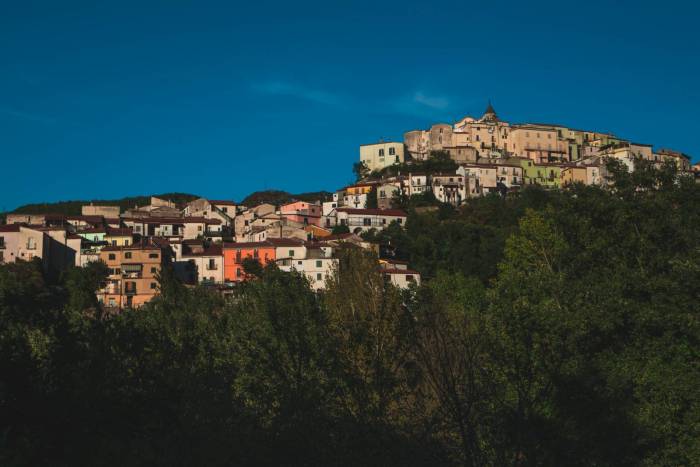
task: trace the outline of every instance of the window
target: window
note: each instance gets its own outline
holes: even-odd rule
[[[157,274],[157,268],[155,267],[151,267],[150,270],[150,272],[155,274],[156,272]]]
[[[407,282],[413,282],[414,280],[414,279],[413,275],[406,275],[405,277]]]
[[[114,260],[116,259],[116,255],[114,254],[109,254],[108,257],[109,260]]]
[[[289,250],[289,254],[288,255],[289,257],[293,257],[294,255],[294,250]]]
[[[153,259],[157,259],[159,256],[159,254],[157,253],[150,253],[149,256],[149,258]]]
[[[124,245],[127,246],[129,246],[129,240],[127,239],[124,240]]]
[[[322,260],[317,260],[316,263],[316,267],[320,268],[321,266],[322,268]]]
[[[117,246],[117,242],[116,240],[112,240],[112,243],[111,241],[112,246]]]
[[[300,259],[298,262],[297,260],[297,265],[302,265],[303,263]]]
[[[4,252],[2,251],[0,251],[0,263],[4,262]]]
[[[363,218],[363,225],[366,226],[370,226],[371,224],[371,219],[369,218]]]
[[[115,307],[116,305],[115,299],[113,298],[109,298],[109,306],[111,307]]]
[[[203,229],[203,226],[202,225],[198,225],[198,230],[200,233]]]
[[[322,278],[322,274],[321,273],[317,273],[316,275],[316,279],[319,280],[323,279]]]
[[[27,249],[36,249],[36,240],[33,238],[29,238],[27,242]]]
[[[125,256],[126,259],[131,259],[132,257],[132,253],[130,252],[126,252],[124,256]]]
[[[225,213],[229,212],[227,211],[227,207],[222,207],[221,210]]]
[[[237,268],[236,271],[236,277],[239,277],[240,278],[242,274],[240,268]]]
[[[0,248],[4,248],[5,247],[4,242],[4,237],[0,237]]]
[[[384,154],[384,149],[379,149],[379,157],[384,157],[385,153]]]
[[[390,147],[389,150],[389,155],[395,155],[395,149],[394,147]]]
[[[157,283],[153,282],[151,283],[150,284],[150,289],[155,290],[157,287]]]

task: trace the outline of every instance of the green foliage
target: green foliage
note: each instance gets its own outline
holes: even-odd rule
[[[376,186],[372,186],[369,193],[368,192],[367,197],[366,208],[369,209],[374,209],[378,208],[378,203],[377,190]]]
[[[346,225],[337,225],[333,227],[332,231],[332,235],[338,235],[343,234],[350,233],[350,228]]]
[[[245,274],[252,277],[261,277],[263,273],[263,267],[260,262],[256,258],[246,257],[242,263]]]
[[[352,169],[355,176],[357,182],[367,177],[370,173],[369,169],[363,160],[359,162],[353,163]]]
[[[272,204],[276,206],[294,201],[319,202],[329,201],[332,197],[331,193],[324,191],[295,194],[291,194],[287,192],[278,190],[266,190],[252,193],[242,200],[241,204],[245,206],[252,207],[265,203]]]
[[[282,272],[274,265],[256,269],[256,279],[239,284],[226,299],[204,288],[182,286],[166,267],[160,278],[160,295],[139,309],[103,315],[93,293],[106,277],[102,263],[68,270],[57,284],[46,278],[39,261],[0,265],[0,464],[5,465],[587,465],[694,465],[700,457],[700,324],[700,189],[693,181],[678,177],[673,168],[641,166],[637,176],[611,166],[613,189],[579,186],[560,193],[529,189],[512,198],[484,197],[457,210],[444,208],[425,213],[412,212],[405,229],[396,224],[368,236],[381,243],[385,253],[404,258],[423,273],[423,285],[400,292],[381,275],[374,255],[349,245],[338,252],[339,265],[320,294],[313,292],[303,274]]]
[[[379,171],[375,171],[370,174],[368,171],[363,172],[363,178],[368,177],[378,179],[384,177],[396,176],[400,174],[405,175],[409,173],[424,173],[428,174],[449,173],[455,173],[459,166],[455,161],[451,159],[449,152],[445,151],[431,151],[429,158],[423,161],[414,160],[399,164],[395,164]]]

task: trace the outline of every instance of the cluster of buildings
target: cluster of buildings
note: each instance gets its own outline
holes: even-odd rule
[[[405,133],[403,142],[382,142],[360,146],[360,160],[371,173],[380,174],[388,167],[412,161],[426,161],[437,151],[445,152],[460,168],[453,174],[421,174],[409,173],[383,180],[407,196],[416,191],[432,191],[440,201],[457,204],[466,198],[492,192],[502,192],[530,185],[558,188],[574,183],[601,185],[607,182],[605,163],[609,157],[621,161],[630,171],[634,170],[635,159],[643,159],[660,164],[666,161],[674,162],[681,172],[700,172],[700,167],[691,168],[690,156],[668,149],[655,150],[651,145],[627,141],[609,133],[573,129],[561,125],[532,123],[512,124],[500,119],[490,104],[479,119],[468,116],[453,124],[438,123],[427,130],[416,130]],[[423,177],[428,177],[427,184],[423,184]]]
[[[80,215],[40,214],[8,214],[6,225],[0,225],[0,264],[39,258],[46,272],[57,275],[67,268],[101,261],[108,267],[108,280],[97,296],[106,307],[118,309],[139,307],[157,295],[159,276],[167,267],[186,284],[209,286],[228,294],[239,283],[250,279],[245,266],[250,258],[264,265],[274,262],[283,271],[297,271],[305,275],[314,291],[323,290],[327,279],[338,266],[338,252],[342,247],[374,250],[380,258],[377,267],[387,280],[401,288],[420,283],[420,274],[394,258],[381,258],[379,246],[363,239],[360,234],[406,224],[407,214],[396,207],[398,199],[431,193],[438,201],[459,205],[468,198],[494,192],[503,194],[530,184],[558,188],[574,183],[602,185],[607,181],[606,158],[618,159],[632,171],[637,158],[656,162],[673,161],[683,173],[693,171],[700,177],[700,166],[691,167],[689,156],[672,150],[655,150],[649,145],[630,142],[609,134],[545,124],[513,124],[500,120],[490,104],[480,119],[466,117],[454,124],[435,124],[428,130],[408,131],[403,142],[383,142],[360,146],[360,160],[371,173],[369,177],[333,192],[332,199],[314,202],[299,200],[277,206],[265,203],[248,207],[231,201],[200,198],[181,206],[153,196],[149,205],[121,211],[120,207],[84,205]],[[451,173],[424,173],[411,169],[413,161],[426,161],[437,151],[445,152],[458,166]],[[383,170],[398,165],[404,172]]]
[[[71,266],[82,266],[100,260],[108,267],[108,280],[97,296],[106,307],[117,309],[140,307],[158,294],[158,278],[164,269],[169,268],[186,284],[203,284],[228,294],[236,284],[250,279],[244,266],[249,257],[263,264],[276,263],[282,270],[299,272],[305,275],[314,290],[323,290],[328,278],[338,266],[337,252],[342,248],[361,248],[379,252],[379,246],[363,240],[358,234],[374,229],[382,230],[394,222],[403,226],[407,217],[405,212],[394,209],[365,209],[366,195],[361,209],[351,202],[356,195],[340,196],[330,203],[297,201],[278,206],[263,204],[249,208],[232,201],[197,199],[183,206],[153,196],[149,205],[121,211],[119,207],[86,205],[82,207],[82,215],[70,216],[55,214],[7,214],[6,225],[0,225],[0,263],[40,259],[45,271],[57,275]],[[387,280],[400,287],[420,282],[420,275],[405,263],[388,258],[380,261],[377,266]],[[334,227],[347,226],[341,234],[333,233]]]

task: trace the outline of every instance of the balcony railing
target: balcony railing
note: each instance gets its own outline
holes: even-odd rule
[[[211,265],[207,264],[206,266],[206,270],[213,271],[219,270],[218,269],[218,265]]]
[[[370,219],[369,221],[362,219],[348,219],[345,225],[347,225],[350,227],[362,226],[365,227],[377,227],[384,226],[388,225],[388,220],[385,224],[384,220],[376,219]]]
[[[136,288],[127,288],[124,290],[124,294],[128,296],[132,296],[137,294],[137,292]]]

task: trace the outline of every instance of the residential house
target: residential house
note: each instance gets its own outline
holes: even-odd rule
[[[185,274],[184,282],[189,283],[220,284],[224,282],[224,259],[222,245],[203,240],[184,240],[182,243],[182,249],[177,262],[182,262],[187,266],[184,268]]]
[[[379,171],[387,167],[404,162],[404,144],[399,142],[383,142],[361,145],[360,148],[360,162],[364,163],[370,171]]]
[[[468,196],[467,177],[454,173],[452,174],[435,174],[431,176],[432,191],[437,200],[444,203],[448,203],[456,206],[460,205]]]
[[[109,274],[106,286],[97,293],[98,298],[106,307],[123,309],[124,308],[138,308],[152,299],[158,292],[158,276],[163,269],[171,266],[172,252],[169,246],[151,239],[144,239],[138,243],[127,246],[106,246],[100,253],[100,259],[108,266]]]
[[[224,282],[239,282],[247,279],[246,274],[243,267],[243,263],[246,258],[252,258],[258,260],[263,266],[270,262],[275,262],[276,246],[267,240],[263,242],[229,243],[223,243],[224,267]]]
[[[131,228],[107,228],[104,235],[103,239],[107,244],[111,246],[130,246],[133,242],[133,234]]]
[[[284,271],[289,272],[296,271],[306,276],[311,286],[316,292],[325,288],[326,279],[331,276],[338,265],[338,260],[332,257],[332,248],[326,247],[321,244],[316,243],[302,242],[305,247],[279,247],[276,261],[279,268]]]
[[[401,181],[398,180],[393,182],[386,182],[382,183],[377,186],[377,207],[380,209],[389,209],[394,208],[395,200],[401,193]]]
[[[313,225],[320,226],[323,213],[322,206],[319,204],[311,203],[303,201],[295,201],[290,203],[285,204],[280,207],[280,215],[286,219],[293,222],[299,223],[303,225]]]
[[[404,211],[396,209],[365,209],[343,208],[337,208],[336,213],[338,225],[347,225],[352,233],[357,233],[366,232],[372,229],[382,230],[393,222],[397,222],[401,226],[405,225],[407,215]]]
[[[419,272],[408,268],[408,263],[406,262],[393,259],[379,259],[379,265],[381,274],[396,287],[403,289],[407,288],[414,284],[417,286],[420,284],[421,277]]]
[[[367,200],[369,195],[376,183],[357,183],[357,184],[345,187],[342,191],[344,192],[342,206],[355,208],[358,209],[364,209],[367,205]]]
[[[84,216],[99,216],[105,218],[119,218],[121,210],[119,206],[101,206],[90,203],[89,205],[85,205],[81,206],[81,214]]]

